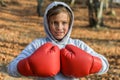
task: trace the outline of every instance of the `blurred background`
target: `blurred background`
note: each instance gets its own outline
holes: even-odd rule
[[[120,80],[120,0],[56,0],[58,1],[63,1],[70,5],[75,15],[75,19],[73,28],[71,36],[73,38],[77,38],[84,41],[86,43],[91,47],[97,52],[100,54],[104,55],[108,60],[110,65],[109,71],[105,74],[101,75],[90,75],[83,78],[80,78],[80,80]],[[44,31],[43,24],[43,17],[45,9],[50,2],[55,1],[55,0],[0,0],[0,80],[33,80],[35,79],[30,77],[28,78],[25,77],[19,78],[10,77],[7,72],[7,65],[31,42],[35,39],[38,38],[46,36]]]

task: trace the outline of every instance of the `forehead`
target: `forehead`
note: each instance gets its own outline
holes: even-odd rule
[[[63,13],[63,12],[67,14],[69,21],[71,18],[71,12],[69,11],[70,10],[65,7],[60,5],[56,6],[55,6],[48,11],[47,16],[48,21],[50,18],[51,17],[56,16],[61,13]],[[59,18],[60,18],[60,17],[59,16]],[[62,18],[63,18],[63,17],[62,16]]]
[[[60,20],[69,21],[69,19],[70,19],[68,14],[65,12],[61,12],[61,13],[51,16],[50,19],[50,20],[54,21],[52,20]]]

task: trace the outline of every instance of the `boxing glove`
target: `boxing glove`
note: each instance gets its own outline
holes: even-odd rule
[[[33,76],[46,77],[50,77],[56,75],[60,70],[60,51],[58,47],[49,42],[46,43],[37,49],[33,54],[28,57],[24,59],[19,61],[17,67],[19,73],[25,76]]]
[[[68,44],[70,45],[66,45],[66,47],[62,49],[61,49],[60,53],[61,59],[61,72],[66,76],[78,77],[82,77],[86,76],[90,74],[99,72],[99,71],[102,67],[102,63],[100,59],[97,57],[91,55],[79,48],[75,46]]]

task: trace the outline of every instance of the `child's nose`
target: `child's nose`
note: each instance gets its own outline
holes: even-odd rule
[[[59,24],[57,28],[59,30],[63,29],[63,25],[61,24]]]

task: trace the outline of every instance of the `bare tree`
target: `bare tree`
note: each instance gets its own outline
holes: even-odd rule
[[[43,16],[42,9],[44,3],[43,0],[37,0],[37,10],[38,16]]]
[[[6,7],[7,6],[4,1],[5,0],[0,0],[0,4],[1,6]]]
[[[95,28],[97,24],[98,25],[99,23],[99,25],[103,25],[103,21],[101,12],[99,12],[100,6],[100,1],[98,0],[87,0],[88,9],[89,19],[89,23],[92,28],[94,26]]]
[[[103,19],[103,15],[104,11],[108,11],[109,7],[110,7],[109,15],[110,14],[115,16],[115,11],[113,9],[113,0],[88,0],[88,8],[89,18],[89,22],[90,26],[100,28],[101,27],[105,27]]]

